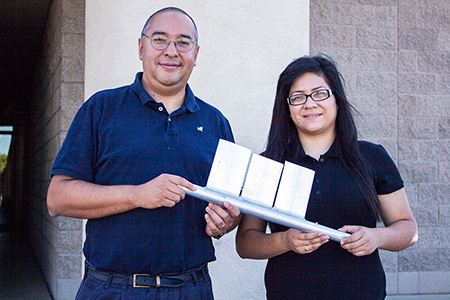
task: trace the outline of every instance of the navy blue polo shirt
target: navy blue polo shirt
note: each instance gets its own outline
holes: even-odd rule
[[[233,141],[233,135],[228,121],[217,109],[195,97],[188,85],[186,89],[186,97],[183,106],[169,115],[162,103],[155,102],[141,85],[142,73],[137,73],[134,84],[115,89],[98,92],[83,104],[72,123],[62,147],[54,163],[51,175],[59,174],[102,185],[136,185],[144,183],[164,173],[178,175],[197,185],[205,187],[219,138]],[[84,253],[88,262],[100,269],[129,274],[136,273],[160,274],[169,273],[181,273],[215,259],[214,251],[211,240],[206,233],[204,216],[207,203],[188,196],[172,208],[144,209],[140,208],[102,218],[88,220],[86,227],[86,240],[84,246]]]
[[[384,299],[385,293],[385,274],[377,251],[367,256],[357,257],[340,247],[339,243],[330,241],[313,252],[306,255],[297,254],[291,251],[270,259],[266,268],[265,281],[269,299]],[[337,142],[333,143],[329,150],[317,160],[307,155],[298,141],[287,160],[314,170],[315,176],[305,218],[310,221],[337,229],[345,225],[360,225],[368,227],[376,227],[376,219],[360,190],[356,186],[351,176],[345,171],[337,150]],[[388,194],[403,188],[403,182],[396,166],[383,147],[369,142],[359,141],[360,152],[368,162],[369,171],[377,194]],[[278,224],[270,223],[272,232],[278,232],[287,230],[287,228]]]

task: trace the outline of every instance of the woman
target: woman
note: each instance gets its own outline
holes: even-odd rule
[[[379,257],[377,249],[400,251],[414,244],[417,239],[417,225],[409,207],[402,180],[394,163],[382,146],[358,140],[350,105],[346,98],[340,74],[331,59],[320,56],[299,58],[290,64],[280,75],[267,147],[264,155],[280,162],[289,161],[314,170],[315,176],[306,216],[307,220],[344,231],[352,235],[339,243],[330,241],[328,237],[316,232],[306,232],[270,223],[271,233],[266,233],[267,221],[246,214],[240,224],[236,239],[236,245],[239,255],[244,258],[269,259],[265,274],[265,282],[268,299],[365,299],[385,299],[385,276]],[[375,228],[378,219],[384,221],[385,227]]]

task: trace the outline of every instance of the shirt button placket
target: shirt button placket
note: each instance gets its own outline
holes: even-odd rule
[[[321,186],[320,173],[318,169],[316,172],[314,181],[315,189],[314,196],[316,199],[316,201],[320,202],[321,198]],[[322,162],[323,158],[321,158],[318,160]]]
[[[167,131],[169,135],[172,134],[173,130],[173,126],[171,120],[172,122],[170,115],[167,119]]]

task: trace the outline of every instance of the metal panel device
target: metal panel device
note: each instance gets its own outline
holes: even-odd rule
[[[307,168],[288,162],[283,164],[256,154],[252,154],[251,150],[239,145],[220,139],[208,179],[206,187],[195,186],[196,190],[192,191],[184,188],[187,195],[206,201],[221,204],[226,201],[239,208],[242,213],[249,214],[277,224],[306,231],[317,231],[329,236],[331,240],[338,242],[351,235],[307,220],[305,217],[315,172]]]

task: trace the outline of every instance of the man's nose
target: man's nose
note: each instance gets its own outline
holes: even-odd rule
[[[169,41],[169,44],[165,50],[165,54],[171,56],[176,56],[178,55],[178,51],[175,45],[175,41]]]

